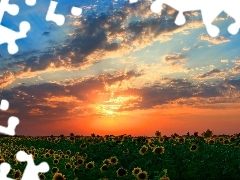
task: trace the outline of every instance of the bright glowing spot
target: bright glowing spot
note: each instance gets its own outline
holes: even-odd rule
[[[98,113],[102,115],[114,115],[118,113],[114,112],[114,110],[118,110],[119,109],[121,105],[106,105],[100,104],[98,105],[94,105],[93,107],[97,112]]]
[[[117,111],[120,109],[128,108],[133,106],[136,105],[132,102],[130,101],[142,101],[140,100],[142,99],[137,96],[123,96],[113,97],[113,95],[111,95],[111,98],[107,101],[102,102],[104,103],[99,104],[95,104],[91,106],[98,114],[105,115],[112,115],[110,116],[117,115],[122,115],[125,113],[123,112]]]

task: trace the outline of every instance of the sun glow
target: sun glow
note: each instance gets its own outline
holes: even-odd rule
[[[99,105],[95,105],[94,108],[97,112],[98,113],[102,115],[116,115],[119,114],[115,111],[119,109],[121,105],[113,105],[111,104],[112,105],[97,104]]]
[[[134,104],[133,101],[139,101],[139,97],[137,96],[123,96],[113,97],[113,93],[111,97],[109,100],[105,101],[103,101],[103,103],[96,104],[92,105],[92,108],[98,113],[96,114],[101,114],[101,115],[106,116],[123,115],[124,113],[124,112],[119,110],[123,110],[124,108],[128,108],[135,105]]]

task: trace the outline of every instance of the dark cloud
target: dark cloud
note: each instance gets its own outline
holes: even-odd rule
[[[143,33],[147,34],[152,33],[156,36],[166,31],[170,32],[178,28],[174,23],[176,15],[176,13],[169,15],[164,9],[161,16],[157,16],[153,13],[149,14],[150,9],[146,8],[151,2],[142,2],[129,6],[128,2],[121,9],[98,14],[89,14],[78,19],[81,23],[81,27],[75,27],[75,34],[71,37],[66,37],[64,44],[59,44],[55,41],[51,46],[51,48],[44,52],[39,51],[29,52],[25,52],[21,54],[14,55],[12,59],[19,59],[8,64],[7,69],[10,67],[12,68],[18,66],[23,67],[23,69],[15,72],[15,74],[20,74],[26,72],[44,71],[53,63],[55,68],[64,67],[80,67],[88,61],[88,56],[99,50],[106,53],[110,51],[115,51],[122,47],[123,44],[132,45],[138,39],[146,38],[142,36]],[[146,15],[149,17],[154,16],[154,18],[146,18],[139,21],[131,21],[126,24],[130,17],[135,14],[141,18],[141,15]],[[124,33],[127,33],[122,42],[108,42],[108,38],[113,38],[119,35],[123,36]],[[43,35],[50,35],[47,30]],[[169,16],[166,20],[165,16]],[[96,60],[102,59],[100,57]],[[5,70],[2,66],[2,70]]]
[[[126,110],[145,109],[149,109],[155,106],[167,104],[178,99],[183,98],[190,98],[195,97],[204,98],[217,97],[222,95],[222,91],[226,89],[220,84],[212,85],[199,84],[197,85],[193,83],[189,82],[185,80],[178,79],[176,80],[172,80],[169,84],[168,86],[164,86],[156,85],[148,87],[145,87],[138,89],[133,88],[119,93],[118,95],[125,94],[133,94],[133,95],[141,97],[143,99],[140,101],[135,101],[136,105],[133,107],[129,108],[125,108],[119,109],[119,111]]]
[[[182,64],[187,59],[185,55],[180,53],[171,53],[173,54],[168,54],[163,57],[163,62],[170,64],[173,66]]]
[[[51,33],[46,31],[42,33],[43,36],[47,36]]]
[[[128,80],[134,77],[139,77],[143,75],[143,72],[135,72],[134,70],[130,70],[130,71],[125,72],[127,73],[120,72],[116,72],[114,77],[112,77],[112,76],[108,74],[109,75],[103,75],[104,79],[107,84],[111,85],[117,82],[122,82],[124,80]]]
[[[210,76],[214,74],[215,75],[220,73],[223,72],[217,69],[213,69],[211,70],[210,71],[203,74],[198,75],[195,77],[200,78],[205,78]]]
[[[13,88],[10,90],[5,90],[0,93],[0,97],[3,98],[8,99],[12,105],[13,109],[20,113],[22,117],[26,118],[30,115],[28,113],[33,109],[37,109],[43,112],[50,117],[59,117],[59,115],[66,115],[69,110],[73,107],[73,102],[60,102],[54,102],[55,108],[49,99],[57,97],[74,97],[78,102],[83,102],[82,106],[86,105],[98,103],[109,100],[111,94],[105,89],[105,85],[109,85],[143,75],[141,72],[129,71],[125,73],[121,72],[117,72],[113,75],[101,75],[94,78],[81,79],[61,85],[53,83],[49,83],[27,86],[20,86]],[[124,106],[118,111],[126,110],[145,109],[149,109],[155,106],[166,104],[181,98],[190,98],[195,97],[204,98],[221,97],[223,91],[227,89],[221,83],[213,85],[201,84],[195,84],[184,79],[173,79],[164,85],[158,84],[154,84],[153,86],[138,88],[130,88],[126,90],[116,92],[115,96],[137,96],[141,98],[141,101],[137,100],[131,100],[127,103],[133,103],[135,106]],[[230,80],[226,83],[240,87],[240,80]],[[96,102],[98,98],[100,101]]]
[[[91,54],[93,52],[98,49],[103,49],[104,46],[102,46],[106,43],[106,39],[107,40],[105,31],[102,29],[95,29],[94,32],[94,34],[90,33],[85,35],[80,36],[74,39],[71,43],[70,47],[73,47],[73,51],[79,48],[81,53],[82,53],[85,55]],[[95,27],[90,27],[93,28]]]
[[[131,71],[125,72],[127,73],[117,72],[112,75],[101,75],[94,78],[80,79],[60,85],[55,83],[47,83],[35,85],[26,86],[22,85],[8,90],[4,90],[0,92],[0,99],[7,99],[11,105],[11,109],[15,111],[12,115],[20,117],[23,119],[29,119],[29,117],[39,118],[39,115],[34,115],[28,114],[33,110],[38,110],[39,112],[43,112],[44,116],[54,119],[58,118],[65,117],[72,108],[78,106],[74,102],[62,101],[61,97],[62,98],[67,97],[65,98],[73,97],[77,101],[82,102],[82,106],[88,105],[96,102],[97,98],[103,101],[109,100],[110,94],[105,88],[106,84],[110,85],[124,80],[128,80],[132,78],[141,76],[143,74],[137,72]],[[56,99],[56,101],[53,99],[60,97],[60,99]]]
[[[140,72],[129,71],[125,73],[119,71],[112,75],[102,75],[92,78],[79,79],[63,84],[49,83],[27,86],[22,85],[8,90],[4,90],[0,92],[0,99],[7,99],[10,103],[10,112],[3,112],[0,121],[5,122],[9,116],[16,116],[22,121],[18,128],[23,129],[27,126],[36,126],[41,123],[47,126],[47,123],[54,121],[69,120],[73,117],[81,119],[87,116],[89,118],[100,116],[99,113],[88,105],[103,104],[107,105],[105,102],[109,101],[111,97],[111,92],[106,89],[106,85],[109,85],[143,75],[144,74]],[[114,97],[139,97],[137,98],[131,98],[125,102],[118,110],[113,110],[118,112],[125,111],[131,111],[139,109],[150,109],[156,106],[161,106],[172,102],[179,99],[204,98],[206,99],[222,97],[222,92],[230,87],[224,88],[221,83],[213,85],[199,84],[195,84],[184,79],[167,79],[170,81],[164,85],[160,84],[156,84],[148,87],[130,88],[126,90],[119,90],[114,93]],[[240,80],[229,80],[227,83],[231,85],[240,87]],[[189,105],[194,105],[194,102]],[[217,104],[220,101],[216,101]]]
[[[235,87],[240,88],[240,79],[235,79],[233,80],[227,80],[225,81],[226,83]]]

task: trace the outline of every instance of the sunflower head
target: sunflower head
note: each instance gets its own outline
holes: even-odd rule
[[[106,159],[102,162],[108,166],[110,166],[111,162],[110,159]]]
[[[56,167],[53,167],[51,172],[54,174],[58,172],[60,170]]]
[[[128,173],[127,170],[123,169],[124,168],[119,168],[116,172],[118,177],[122,177],[126,175]]]
[[[140,154],[143,155],[146,153],[147,153],[148,149],[149,148],[145,145],[143,145],[139,151]]]
[[[90,163],[89,161],[86,165],[86,168],[89,169],[95,168],[94,167],[94,162],[92,161]]]
[[[103,172],[107,171],[108,167],[108,165],[104,164],[103,165],[100,169],[101,172]]]
[[[234,142],[235,141],[235,137],[231,136],[229,139],[230,142]]]
[[[185,138],[183,137],[179,137],[178,140],[179,143],[181,144],[185,143]]]
[[[190,147],[190,151],[195,152],[198,148],[198,146],[194,144]]]
[[[215,144],[215,139],[211,138],[208,140],[208,144],[212,145]]]
[[[160,147],[154,147],[153,151],[151,151],[155,154],[163,154],[165,150],[163,146],[158,146]]]
[[[59,159],[54,159],[53,162],[53,164],[58,164],[59,163]]]
[[[87,148],[87,144],[86,143],[82,143],[80,146],[81,149],[86,149]]]
[[[147,172],[145,171],[141,171],[143,172],[139,172],[137,175],[137,179],[140,180],[147,180],[148,176],[147,177]]]
[[[78,158],[77,161],[78,166],[79,165],[83,165],[84,163],[84,159],[82,158]]]
[[[75,141],[75,136],[71,136],[68,138],[71,143],[74,143]]]
[[[223,137],[219,137],[218,140],[219,142],[223,142],[224,140],[224,138]]]
[[[224,146],[225,145],[229,143],[230,142],[228,138],[225,138],[223,141]]]
[[[70,164],[69,162],[65,164],[65,169],[67,169],[67,170],[71,168],[72,167],[71,162]]]
[[[14,177],[15,179],[21,177],[22,175],[22,173],[19,169],[15,171]]]
[[[132,172],[133,175],[136,176],[137,176],[138,173],[142,172],[141,168],[137,167],[138,168],[134,168]]]
[[[52,149],[50,149],[49,152],[49,154],[52,154],[50,155],[54,154],[55,151]]]
[[[170,180],[170,178],[164,175],[164,176],[159,179],[161,180]]]
[[[50,153],[48,152],[44,154],[44,156],[45,158],[49,158],[50,157]]]
[[[111,157],[110,159],[111,165],[116,165],[118,163],[118,159],[115,157]]]
[[[40,175],[39,173],[39,176],[40,180],[45,180],[46,179],[45,175],[41,173]]]
[[[161,136],[158,138],[158,140],[161,144],[162,143],[164,142],[165,138]]]
[[[68,149],[66,152],[67,155],[70,155],[71,153],[70,149],[69,151]]]
[[[66,180],[65,175],[64,175],[61,173],[55,173],[53,177],[53,180]]]

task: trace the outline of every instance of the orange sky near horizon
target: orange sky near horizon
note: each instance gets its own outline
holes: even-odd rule
[[[166,109],[140,110],[132,111],[128,116],[108,116],[91,118],[75,119],[64,121],[49,122],[47,126],[44,124],[38,124],[38,131],[31,131],[31,126],[27,126],[22,123],[23,128],[30,134],[34,136],[49,135],[54,135],[58,136],[62,134],[69,136],[71,132],[77,135],[89,136],[93,133],[103,136],[108,134],[117,135],[125,134],[135,136],[154,136],[155,131],[159,130],[164,135],[170,136],[171,134],[176,133],[180,135],[185,135],[188,131],[191,135],[196,131],[200,134],[208,129],[212,130],[214,135],[226,134],[230,135],[231,134],[239,133],[240,122],[238,119],[240,116],[240,112],[237,108],[227,109],[205,109],[186,107],[174,107],[170,109],[172,110]]]

